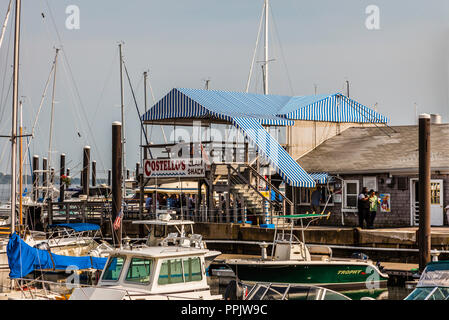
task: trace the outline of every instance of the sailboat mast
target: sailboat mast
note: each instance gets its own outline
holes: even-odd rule
[[[51,116],[50,129],[49,141],[48,156],[48,170],[50,170],[51,166],[51,156],[52,152],[51,149],[52,145],[53,127],[54,113],[55,95],[56,83],[57,65],[57,61],[59,50],[60,49],[56,48],[56,51],[54,63],[53,79],[52,98]],[[50,174],[46,175],[47,179],[46,184],[47,188],[51,187],[50,186],[51,177]],[[45,191],[46,199],[49,195],[49,188]]]
[[[265,42],[264,46],[265,50],[264,74],[264,94],[269,94],[269,85],[268,81],[269,69],[268,62],[269,64],[269,0],[265,0]]]
[[[22,149],[23,143],[22,145],[23,127],[22,121],[23,107],[22,102],[21,100],[19,104],[20,108],[20,118],[19,137],[20,135],[19,142],[19,233],[22,233],[23,217],[22,199],[23,187],[23,168],[22,161],[23,163],[22,156]]]
[[[123,192],[122,197],[125,196],[126,198],[126,191],[125,170],[126,166],[125,161],[125,139],[124,106],[124,97],[123,74],[123,60],[122,49],[122,45],[120,42],[119,46],[120,62],[120,78],[121,100],[121,123],[122,123],[121,127],[122,141],[121,140],[122,146],[122,169],[121,167],[122,173],[121,175],[122,179],[122,184]],[[122,218],[120,224],[122,224],[124,212],[122,211]],[[123,210],[123,206],[119,209],[119,210]],[[122,232],[122,228],[120,226],[120,232]],[[121,242],[120,245],[120,249],[122,245],[122,243]],[[120,234],[120,239],[122,238]]]
[[[16,215],[15,217],[16,201],[16,168],[17,146],[17,118],[18,100],[18,96],[19,68],[19,56],[20,34],[20,22],[21,4],[21,0],[16,0],[15,17],[15,29],[14,52],[14,61],[13,68],[14,66],[13,78],[13,91],[12,114],[11,148],[11,233],[15,233]]]

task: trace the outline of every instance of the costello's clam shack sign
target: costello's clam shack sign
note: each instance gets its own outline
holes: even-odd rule
[[[205,177],[206,169],[205,162],[201,159],[156,159],[152,160],[144,160],[144,175],[146,178],[165,177],[177,177],[198,178]]]

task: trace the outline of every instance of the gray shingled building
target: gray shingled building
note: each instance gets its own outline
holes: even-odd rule
[[[383,201],[377,213],[374,227],[395,227],[416,226],[419,220],[418,203],[418,126],[396,126],[391,127],[349,128],[339,135],[327,140],[312,151],[298,159],[299,163],[307,172],[328,173],[330,177],[322,192],[322,203],[321,210],[325,207],[325,203],[329,199],[326,211],[333,212],[328,220],[323,220],[321,224],[354,226],[358,225],[357,214],[357,196],[361,190],[365,186],[378,192]],[[449,124],[432,124],[431,129],[431,164],[432,168],[431,195],[431,222],[433,226],[442,226],[448,224],[445,208],[449,203]],[[310,195],[313,190],[302,188],[297,188],[295,195],[296,212],[310,212]]]

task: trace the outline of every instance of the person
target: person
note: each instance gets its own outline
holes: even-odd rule
[[[368,229],[374,229],[374,222],[377,212],[378,205],[380,202],[380,201],[374,190],[370,190],[369,195],[369,201],[370,205],[368,219]]]
[[[145,207],[148,213],[151,211],[152,200],[151,196],[148,196],[145,203]]]
[[[363,229],[364,229],[364,221],[366,220],[368,226],[368,220],[370,201],[369,203],[368,189],[365,187],[363,187],[362,192],[359,194],[358,199],[358,213],[359,227]]]
[[[321,212],[320,206],[321,198],[321,187],[319,186],[312,192],[311,199],[311,209],[313,214],[320,214]]]

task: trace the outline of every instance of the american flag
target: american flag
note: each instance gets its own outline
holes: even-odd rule
[[[118,214],[114,222],[113,226],[114,230],[118,230],[121,226],[122,215],[123,213],[123,208]]]

